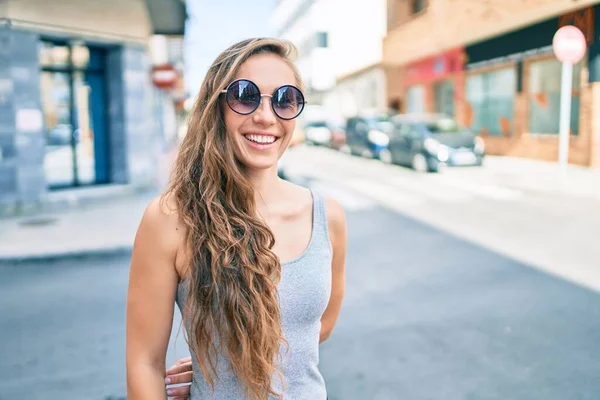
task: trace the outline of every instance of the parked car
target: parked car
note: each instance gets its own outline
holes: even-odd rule
[[[339,150],[355,155],[371,158],[378,158],[385,162],[389,162],[389,151],[387,151],[391,133],[393,132],[394,126],[390,119],[390,115],[386,113],[376,113],[374,114],[364,114],[349,118],[346,125],[345,145]]]
[[[311,121],[304,124],[304,129],[305,142],[317,145],[329,146],[331,142],[332,138],[332,131],[328,124],[324,121]]]
[[[392,120],[394,127],[388,147],[389,153],[389,161],[396,164],[408,166],[419,172],[437,172],[448,166],[481,166],[485,155],[485,146],[483,140],[469,129],[458,123],[455,119],[439,114],[424,114],[416,115],[406,114],[394,116]]]
[[[345,123],[335,122],[330,122],[329,126],[332,132],[331,140],[329,146],[334,149],[339,150],[345,145],[346,141],[346,128]]]

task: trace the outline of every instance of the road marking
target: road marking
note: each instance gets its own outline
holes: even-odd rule
[[[437,184],[452,187],[472,194],[476,196],[501,201],[514,201],[522,199],[523,195],[523,192],[496,185],[484,183],[474,183],[448,176],[441,175],[439,176],[430,176],[431,180]]]
[[[304,163],[297,163],[299,174],[310,172],[317,178],[326,177],[331,180],[336,180],[351,188],[370,195],[375,193],[389,200],[397,199],[398,203],[416,205],[431,200],[447,203],[462,203],[467,202],[475,197],[500,201],[514,201],[523,200],[525,194],[521,191],[496,184],[484,182],[479,183],[469,180],[468,176],[458,177],[451,174],[418,174],[398,166],[389,166],[373,160],[363,159],[321,149],[314,149],[313,157],[317,152],[320,159],[310,167]],[[348,180],[348,175],[352,175],[353,170],[360,170],[361,175],[370,174],[385,183],[378,183],[366,177]],[[390,194],[390,188],[401,189]]]
[[[314,181],[309,184],[309,186],[324,195],[329,196],[337,200],[346,211],[351,212],[369,210],[373,209],[377,207],[377,202],[373,199],[342,187],[337,182],[329,181]]]
[[[473,198],[472,194],[462,191],[458,191],[454,188],[438,185],[431,185],[431,182],[420,180],[416,181],[407,177],[396,176],[390,179],[389,183],[399,189],[413,193],[415,192],[426,197],[437,201],[451,203],[463,203]]]
[[[407,205],[418,205],[423,203],[423,199],[408,192],[394,187],[386,183],[381,183],[371,180],[355,178],[357,179],[348,179],[343,182],[344,185],[352,188],[385,204],[392,204],[396,206]]]

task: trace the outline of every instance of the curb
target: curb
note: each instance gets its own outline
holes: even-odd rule
[[[28,217],[32,217],[46,213],[52,213],[67,209],[75,209],[93,206],[107,201],[125,198],[144,194],[157,192],[160,190],[157,185],[150,183],[143,184],[112,184],[82,189],[74,189],[61,192],[51,192],[45,193],[43,197],[37,201],[26,203],[20,203],[15,199],[11,199],[7,201],[0,201],[0,220],[5,219]]]
[[[121,256],[127,256],[131,254],[132,250],[132,245],[126,246],[119,246],[103,248],[91,249],[74,250],[62,252],[51,252],[35,254],[29,254],[10,256],[4,257],[0,255],[0,267],[4,267],[17,266],[22,264],[35,263],[50,263],[64,261],[70,261],[107,258]]]

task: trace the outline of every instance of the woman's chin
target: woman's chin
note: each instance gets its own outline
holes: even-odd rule
[[[260,159],[256,158],[242,160],[242,164],[244,165],[247,170],[256,171],[260,171],[274,169],[276,170],[277,166],[277,161],[270,158],[264,157],[264,159]]]

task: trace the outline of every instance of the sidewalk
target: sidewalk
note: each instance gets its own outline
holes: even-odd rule
[[[161,188],[166,186],[170,169],[177,152],[174,148],[160,159],[158,167],[160,172],[155,187],[138,188],[122,185],[72,190],[48,194],[47,203],[42,212],[4,219],[0,219],[0,265],[11,265],[32,261],[47,261],[66,258],[75,258],[87,256],[126,253],[131,250],[136,231],[146,206],[153,197],[159,195]]]
[[[484,168],[481,169],[481,175],[485,174],[487,179],[491,179],[492,183],[528,192],[534,192],[541,195],[550,195],[591,198],[600,201],[600,170],[572,165],[568,166],[563,173],[557,163],[513,157],[488,156],[485,161]]]
[[[125,253],[131,250],[136,230],[147,204],[159,192],[153,191],[122,198],[114,201],[71,209],[57,213],[47,213],[34,216],[0,221],[0,265],[10,265],[22,262],[35,261],[46,261],[65,258],[73,258],[94,255]]]
[[[141,193],[135,193],[115,199],[72,207],[60,212],[50,212],[33,216],[0,220],[0,265],[14,265],[21,262],[81,257],[93,255],[126,253],[130,251],[135,237],[135,233],[148,202],[159,193],[158,189]],[[492,183],[546,195],[550,194],[586,197],[590,196],[600,201],[600,171],[571,166],[563,179],[557,164],[505,157],[489,157],[483,169],[472,169],[474,183]]]

